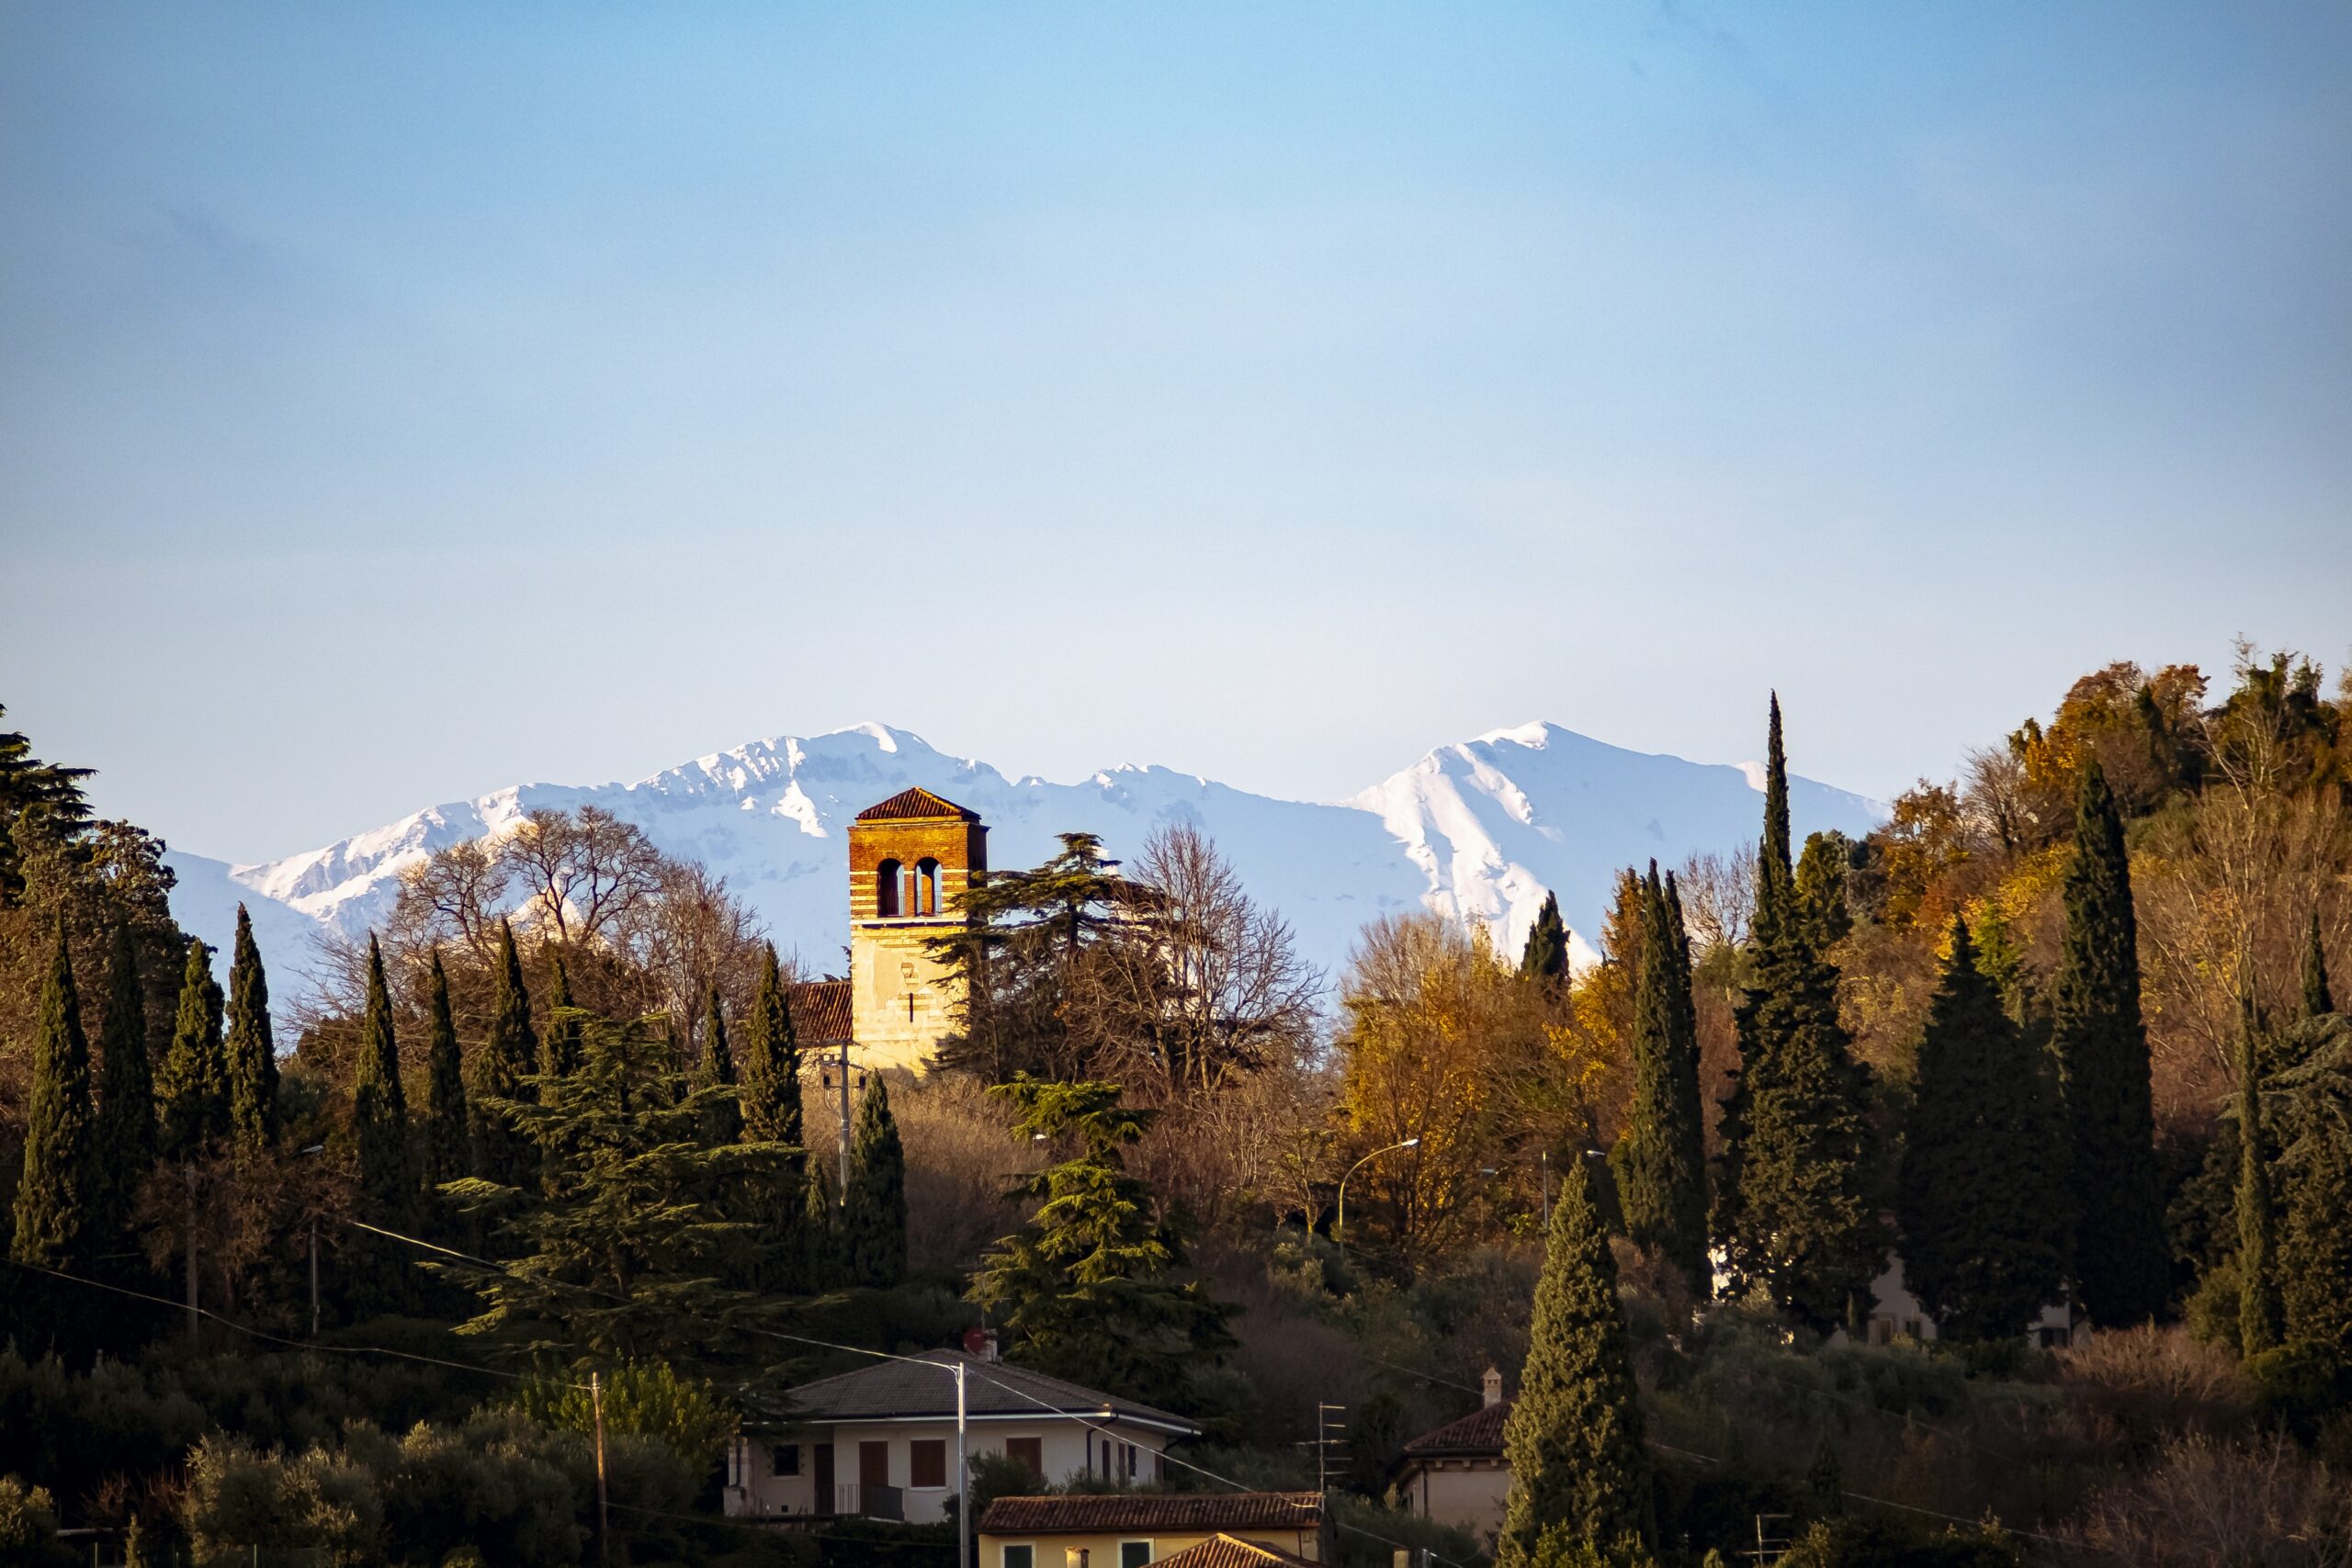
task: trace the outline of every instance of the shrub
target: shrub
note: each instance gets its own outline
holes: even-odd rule
[[[2216,1563],[2260,1563],[2265,1568],[2337,1568],[2352,1560],[2352,1481],[2303,1455],[2284,1436],[2273,1435],[2250,1444],[2235,1445],[2199,1432],[2168,1440],[2151,1467],[2097,1493],[2069,1534],[2108,1562],[2137,1568],[2199,1568]]]
[[[32,1568],[53,1563],[62,1568],[75,1561],[57,1540],[58,1520],[52,1497],[44,1488],[27,1485],[18,1476],[0,1474],[0,1561]]]
[[[1953,1528],[1932,1535],[1886,1521],[1845,1518],[1814,1523],[1779,1561],[1781,1568],[2023,1568],[2026,1560],[2014,1542],[1997,1530]]]
[[[2152,1442],[2160,1436],[2192,1428],[2217,1429],[2241,1418],[2251,1402],[2251,1393],[2233,1356],[2222,1346],[2197,1341],[2183,1328],[2142,1327],[2098,1332],[2086,1344],[2057,1354],[2056,1362],[2061,1383],[2095,1412],[2116,1421],[2139,1442]]]

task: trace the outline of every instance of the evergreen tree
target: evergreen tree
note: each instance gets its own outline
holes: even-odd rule
[[[266,974],[246,908],[240,903],[232,951],[225,1055],[232,1145],[244,1155],[265,1152],[276,1144],[278,1127],[278,1068],[273,1039]]]
[[[1554,1207],[1543,1267],[1534,1297],[1528,1358],[1503,1437],[1511,1481],[1495,1561],[1499,1568],[1639,1551],[1656,1535],[1650,1470],[1643,1445],[1643,1421],[1617,1293],[1615,1266],[1583,1161],[1570,1161]]]
[[[1653,862],[1640,900],[1642,947],[1636,957],[1633,1056],[1634,1089],[1628,1122],[1615,1161],[1620,1201],[1631,1240],[1677,1267],[1692,1289],[1704,1292],[1709,1282],[1706,1197],[1694,1009],[1684,942]]]
[[[159,1154],[164,1158],[183,1163],[201,1156],[213,1142],[226,1137],[229,1130],[228,1089],[221,1026],[221,993],[212,978],[204,943],[189,942],[173,1040],[155,1085],[159,1111]]]
[[[1549,890],[1525,942],[1520,974],[1555,994],[1566,984],[1568,975],[1569,934],[1560,914],[1556,896]]]
[[[2079,1213],[2074,1271],[2076,1289],[2090,1321],[2100,1326],[2121,1326],[2149,1319],[2163,1310],[2168,1292],[2168,1269],[2162,1230],[2161,1183],[2154,1145],[2151,1065],[2142,1018],[2134,911],[2120,818],[2098,762],[2085,762],[2077,800],[2074,852],[2064,886],[2066,919],[2061,963],[2052,991],[2052,1038],[2070,1133],[2072,1181]]]
[[[2277,1113],[2284,1211],[2278,1249],[2287,1343],[2332,1348],[2339,1356],[2352,1358],[2352,1227],[2344,1217],[2352,1213],[2352,1023],[2331,1014],[2315,1028],[2305,1060],[2277,1081]]]
[[[738,1142],[741,1133],[742,1111],[737,1089],[737,1071],[724,1023],[723,1010],[718,986],[714,982],[708,987],[704,1011],[704,1038],[693,1081],[693,1088],[703,1094],[704,1117],[702,1134],[704,1143],[716,1146]]]
[[[1748,1230],[1743,1213],[1744,1166],[1753,1088],[1762,1043],[1743,1017],[1738,1032],[1739,1065],[1720,1104],[1720,1151],[1711,1174],[1710,1232],[1725,1255],[1735,1296],[1748,1287],[1753,1271],[1746,1243]],[[1762,946],[1767,911],[1784,908],[1793,897],[1787,778],[1781,716],[1775,691],[1770,697],[1763,830],[1758,847],[1757,929],[1751,931],[1751,948]]]
[[[1838,972],[1822,953],[1818,925],[1801,908],[1788,860],[1786,765],[1776,699],[1772,708],[1763,852],[1759,855],[1750,981],[1736,1010],[1741,1057],[1740,1077],[1726,1113],[1726,1136],[1736,1140],[1730,1164],[1738,1184],[1729,1247],[1737,1275],[1763,1284],[1779,1308],[1819,1331],[1857,1317],[1885,1257],[1872,1175],[1866,1071],[1852,1060],[1838,1005]]]
[[[849,1182],[841,1215],[842,1252],[847,1283],[868,1288],[889,1288],[904,1280],[907,1258],[907,1221],[904,1152],[881,1074],[871,1074],[859,1107],[853,1141]]]
[[[422,1144],[424,1186],[429,1192],[444,1182],[458,1179],[469,1173],[469,1112],[462,1066],[444,964],[437,947],[432,953],[428,980],[428,1018],[426,1099]]]
[[[580,1061],[582,1020],[564,1016],[574,1006],[570,990],[567,971],[561,953],[551,946],[548,950],[550,974],[548,996],[548,1026],[540,1041],[540,1074],[543,1078],[563,1077],[576,1069]]]
[[[1901,1246],[1906,1284],[1937,1320],[1939,1336],[1957,1340],[1996,1340],[2019,1335],[2044,1304],[2060,1298],[2067,1269],[2064,1124],[2045,1057],[2013,1023],[1980,964],[1968,924],[1958,916],[1917,1050],[1917,1083],[1898,1183]]]
[[[101,1234],[117,1238],[128,1236],[140,1185],[156,1160],[157,1111],[146,1032],[145,1003],[135,943],[126,924],[113,926],[106,1010],[99,1041],[102,1095],[95,1122],[101,1174],[98,1224]]]
[[[1835,1518],[1843,1515],[1845,1502],[1842,1468],[1837,1448],[1829,1433],[1826,1430],[1818,1440],[1806,1472],[1807,1511],[1815,1518]]]
[[[19,1262],[76,1274],[85,1272],[110,1239],[99,1230],[103,1155],[96,1145],[90,1058],[62,924],[60,919],[49,974],[41,991],[34,1038],[32,1077],[26,1106],[22,1175],[15,1197],[11,1258]]]
[[[464,1079],[469,1127],[471,1174],[485,1180],[509,1186],[521,1186],[532,1179],[532,1145],[514,1130],[511,1119],[495,1108],[501,1102],[526,1100],[531,1094],[528,1081],[537,1065],[537,1040],[532,1026],[530,1002],[510,923],[501,921],[489,1034],[465,1067]]]
[[[1224,1323],[1231,1310],[1211,1299],[1199,1282],[1178,1284],[1169,1276],[1185,1261],[1182,1238],[1171,1225],[1155,1217],[1149,1189],[1125,1169],[1124,1149],[1140,1141],[1157,1113],[1122,1105],[1120,1086],[1098,1081],[1059,1082],[1023,1076],[988,1090],[1018,1109],[1013,1134],[1023,1141],[1076,1138],[1078,1154],[1018,1183],[1008,1197],[1035,1203],[1031,1221],[991,1248],[974,1275],[967,1299],[993,1313],[1012,1336],[1013,1358],[1080,1382],[1160,1404],[1183,1399],[1195,1368],[1212,1362],[1234,1343]]]
[[[410,1222],[412,1195],[417,1190],[409,1144],[409,1121],[400,1066],[392,1009],[379,944],[371,933],[366,1004],[352,1084],[352,1134],[357,1167],[356,1219],[389,1230],[404,1231]],[[405,1306],[410,1299],[407,1247],[393,1239],[361,1232],[357,1292],[362,1310],[396,1311]]]
[[[1808,924],[1813,941],[1825,952],[1849,933],[1852,925],[1845,891],[1853,844],[1843,834],[1830,831],[1809,834],[1793,876],[1796,901],[1803,919]]]
[[[752,1209],[766,1225],[762,1281],[771,1289],[799,1290],[806,1246],[799,1230],[807,1201],[799,1187],[805,1172],[799,1054],[785,987],[772,944],[765,949],[760,983],[749,1023],[737,1098],[741,1111],[741,1138],[742,1142],[778,1145],[792,1150],[773,1188],[753,1190]]]
[[[67,837],[89,823],[90,811],[82,783],[94,770],[47,764],[32,755],[28,737],[19,731],[0,731],[0,908],[15,905],[24,891],[19,836],[26,826],[37,822]],[[6,707],[0,705],[0,718],[5,718]]]
[[[2308,1019],[2317,1018],[2335,1011],[2318,914],[2315,909],[2310,916],[2301,967],[2301,980],[2303,1016]]]
[[[2270,1183],[2270,1158],[2263,1110],[2262,1077],[2256,1041],[2257,1022],[2251,995],[2242,998],[2242,1021],[2237,1054],[2239,1084],[2238,1122],[2240,1158],[2235,1197],[2240,1290],[2238,1322],[2240,1349],[2249,1358],[2279,1344],[2284,1314],[2275,1257],[2276,1216]]]
[[[801,1235],[805,1262],[801,1276],[809,1293],[822,1293],[853,1283],[846,1259],[842,1213],[838,1195],[829,1165],[821,1159],[810,1159],[802,1186],[805,1199]]]

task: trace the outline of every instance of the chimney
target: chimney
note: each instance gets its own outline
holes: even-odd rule
[[[999,1359],[997,1331],[991,1327],[978,1326],[966,1329],[963,1337],[963,1347],[966,1352],[987,1363],[995,1363]]]
[[[1498,1368],[1491,1365],[1486,1370],[1482,1379],[1483,1404],[1490,1408],[1502,1402],[1502,1375]]]
[[[1065,1548],[1065,1557],[1066,1568],[1088,1568],[1090,1548]]]

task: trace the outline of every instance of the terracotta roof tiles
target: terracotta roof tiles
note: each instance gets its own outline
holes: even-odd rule
[[[1159,1560],[1154,1568],[1307,1568],[1309,1560],[1281,1550],[1221,1533]]]
[[[953,818],[975,824],[980,820],[978,814],[919,787],[910,787],[859,813],[855,819],[859,822],[933,818]]]
[[[1499,1455],[1503,1452],[1505,1426],[1513,1403],[1508,1399],[1489,1404],[1408,1441],[1403,1451],[1408,1458],[1442,1455]]]
[[[1141,1532],[1219,1531],[1259,1529],[1315,1530],[1324,1522],[1324,1499],[1320,1493],[1309,1491],[1196,1495],[1139,1493],[1000,1497],[989,1504],[979,1521],[980,1531],[995,1535],[1091,1533],[1130,1530]]]
[[[797,983],[788,988],[788,1003],[795,1036],[801,1046],[835,1043],[853,1038],[851,983],[845,979],[828,979],[820,981]]]

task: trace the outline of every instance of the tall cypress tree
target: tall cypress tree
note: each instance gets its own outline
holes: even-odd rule
[[[761,979],[747,1029],[738,1096],[741,1111],[741,1142],[784,1145],[791,1150],[774,1191],[755,1196],[753,1204],[767,1230],[762,1280],[770,1289],[801,1289],[806,1246],[801,1231],[807,1200],[800,1188],[805,1176],[799,1050],[775,950],[771,944],[764,951]]]
[[[2168,1292],[2168,1269],[2162,1227],[2161,1188],[2154,1145],[2151,1065],[2143,1022],[2133,902],[2120,812],[2098,761],[2086,761],[2078,794],[2073,857],[2063,886],[2066,919],[2061,963],[2052,990],[2052,1048],[2059,1065],[2073,1161],[2072,1188],[2079,1209],[2074,1273],[2077,1292],[2090,1321],[2100,1326],[2122,1326],[2145,1320],[2163,1311]]]
[[[502,920],[499,948],[495,962],[491,1025],[487,1038],[466,1065],[464,1077],[469,1111],[471,1175],[503,1185],[520,1187],[530,1182],[535,1167],[533,1147],[500,1105],[529,1100],[527,1079],[537,1068],[537,1041],[532,1025],[530,1002],[510,923]]]
[[[1777,700],[1772,705],[1763,852],[1759,854],[1750,982],[1736,1010],[1741,1057],[1740,1077],[1726,1109],[1726,1137],[1735,1141],[1730,1165],[1737,1181],[1730,1249],[1736,1275],[1763,1283],[1781,1310],[1821,1331],[1855,1317],[1884,1260],[1884,1244],[1872,1182],[1867,1073],[1852,1058],[1838,1006],[1838,972],[1823,953],[1820,929],[1800,906],[1790,864],[1786,764]]]
[[[1762,1043],[1743,1014],[1738,1032],[1739,1065],[1720,1104],[1720,1151],[1711,1175],[1710,1232],[1725,1255],[1735,1294],[1746,1287],[1754,1272],[1746,1247],[1747,1228],[1743,1213],[1743,1168],[1754,1082],[1759,1066],[1757,1055]],[[1750,948],[1761,949],[1770,926],[1793,899],[1786,762],[1781,711],[1775,691],[1770,696],[1763,827],[1758,848],[1757,906]]]
[[[353,1132],[358,1171],[359,1217],[390,1229],[402,1229],[415,1186],[409,1145],[409,1120],[401,1074],[393,1015],[379,948],[371,933],[367,998],[352,1086]],[[385,1247],[372,1247],[390,1273],[399,1255]]]
[[[2068,1268],[2064,1125],[2045,1055],[2026,1038],[2004,1010],[1997,988],[1982,971],[1967,922],[1955,916],[1950,943],[1917,1050],[1917,1084],[1898,1184],[1902,1253],[1906,1284],[1937,1320],[1939,1336],[1958,1340],[1996,1340],[2020,1335],[2043,1305],[2059,1299]]]
[[[1505,1426],[1504,1442],[1511,1481],[1496,1556],[1498,1568],[1574,1560],[1578,1551],[1603,1554],[1638,1551],[1656,1535],[1651,1474],[1643,1445],[1643,1421],[1616,1290],[1615,1265],[1582,1161],[1570,1161],[1554,1208],[1543,1268],[1534,1296],[1529,1350],[1519,1396]]]
[[[2280,1076],[2275,1124],[2282,1144],[2284,1219],[2279,1236],[2278,1258],[2287,1342],[2293,1345],[2332,1347],[2340,1354],[2352,1354],[2352,1227],[2344,1217],[2352,1212],[2352,1023],[2331,1016],[2320,1025],[2304,1062]]]
[[[548,1025],[540,1039],[540,1074],[546,1077],[562,1077],[577,1070],[581,1059],[582,1024],[580,1018],[563,1016],[574,1007],[569,986],[568,976],[561,953],[551,946],[548,950],[550,972],[548,997]]]
[[[827,1161],[811,1159],[803,1182],[804,1208],[801,1233],[805,1261],[803,1279],[808,1292],[820,1293],[851,1284],[839,1196]]]
[[[240,903],[233,947],[225,1054],[232,1145],[242,1153],[262,1153],[274,1145],[279,1129],[278,1067],[273,1041],[266,977],[245,907]]]
[[[212,979],[206,948],[200,941],[190,941],[179,997],[174,1038],[156,1081],[159,1119],[159,1155],[167,1159],[185,1162],[200,1156],[213,1142],[226,1137],[229,1130],[228,1090],[221,1027],[221,992]]]
[[[1562,919],[1555,895],[1548,890],[1525,942],[1521,966],[1521,976],[1543,986],[1555,995],[1566,980],[1568,973],[1568,931]]]
[[[2308,1019],[2320,1017],[2335,1011],[2326,964],[2318,913],[2314,909],[2310,916],[2301,966],[2301,983],[2303,1016]]]
[[[725,1027],[721,997],[715,980],[708,987],[704,1010],[704,1039],[692,1082],[695,1090],[733,1089],[737,1084],[737,1071]],[[704,1102],[703,1141],[715,1147],[737,1142],[742,1130],[741,1100],[734,1093],[716,1094]]]
[[[90,1058],[62,922],[59,920],[51,967],[41,990],[35,1032],[31,1082],[27,1104],[23,1168],[15,1201],[11,1258],[19,1262],[76,1274],[87,1271],[107,1239],[99,1228],[102,1179],[101,1155],[96,1141]]]
[[[432,954],[428,981],[427,1096],[422,1143],[424,1185],[427,1190],[468,1174],[469,1116],[459,1043],[457,1037],[444,964],[437,947]]]
[[[1694,1014],[1686,952],[1653,861],[1640,897],[1642,948],[1637,957],[1632,1053],[1634,1082],[1631,1110],[1616,1161],[1619,1194],[1631,1239],[1677,1267],[1691,1287],[1703,1292],[1708,1284],[1706,1196]]]
[[[115,1239],[128,1235],[141,1183],[156,1160],[157,1111],[147,1038],[144,996],[134,942],[127,926],[119,923],[113,928],[106,1010],[99,1039],[101,1091],[96,1123],[102,1182],[98,1206],[101,1233]]]
[[[870,1288],[889,1288],[904,1280],[907,1257],[907,1222],[904,1151],[881,1073],[871,1074],[859,1107],[853,1140],[849,1183],[842,1212],[842,1246],[849,1282]]]
[[[2264,1119],[2262,1080],[2257,1044],[2258,1022],[2251,995],[2241,998],[2242,1021],[2237,1054],[2240,1162],[2235,1195],[2240,1288],[2238,1323],[2241,1352],[2250,1357],[2280,1343],[2284,1315],[2276,1254],[2276,1212],[2271,1186],[2270,1148]]]

